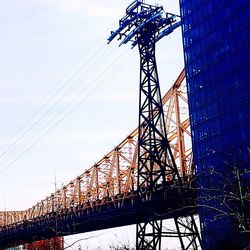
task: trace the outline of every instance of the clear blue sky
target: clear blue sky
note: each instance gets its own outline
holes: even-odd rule
[[[0,0],[0,111],[1,119],[0,142],[0,209],[15,210],[27,209],[40,200],[51,194],[54,190],[54,167],[56,172],[57,187],[67,183],[99,160],[116,145],[137,126],[139,58],[137,49],[131,50],[129,45],[118,48],[118,41],[106,46],[106,40],[111,30],[118,28],[118,22],[131,0],[21,0]],[[161,85],[163,93],[169,88],[183,67],[182,45],[180,29],[173,34],[159,42],[157,49],[158,62]],[[176,0],[160,0],[148,2],[162,4],[166,7],[168,12],[178,12],[178,5]],[[119,237],[121,230],[114,229]]]

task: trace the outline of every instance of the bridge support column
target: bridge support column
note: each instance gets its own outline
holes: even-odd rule
[[[160,250],[163,248],[161,239],[164,237],[173,238],[179,238],[179,243],[182,250],[196,250],[201,249],[201,240],[198,228],[195,220],[193,216],[188,217],[182,217],[174,218],[175,229],[171,230],[163,226],[162,220],[153,220],[142,223],[137,224],[137,229],[136,227],[137,232],[136,247],[137,250]]]
[[[154,221],[150,221],[143,223],[141,223],[137,224],[137,230],[136,249],[139,250],[139,249],[146,250],[156,250],[161,249],[162,226],[162,220],[155,221],[153,220]]]
[[[195,220],[193,216],[189,216],[191,217],[184,217],[174,218],[175,225],[179,239],[181,247],[182,250],[187,250],[192,249],[196,250],[201,249],[201,240],[199,231]]]

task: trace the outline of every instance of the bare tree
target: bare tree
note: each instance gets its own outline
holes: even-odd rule
[[[209,215],[203,220],[203,227],[205,228],[215,224],[222,223],[226,220],[232,222],[232,224],[236,233],[237,242],[239,245],[237,249],[250,249],[250,175],[249,166],[245,166],[237,159],[232,157],[233,160],[225,162],[225,163],[222,169],[218,170],[214,167],[209,167],[207,171],[202,172],[196,175],[191,184],[190,188],[195,189],[197,194],[196,201],[196,205],[199,209],[201,213]]]
[[[109,246],[110,250],[135,250],[135,247],[131,246],[130,242],[119,242],[121,241],[117,242],[114,244],[114,243],[110,245]]]

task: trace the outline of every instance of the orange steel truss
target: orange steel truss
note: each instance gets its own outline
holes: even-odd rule
[[[137,183],[137,142],[138,130],[136,129],[131,133],[118,145],[98,162],[75,179],[71,181],[63,187],[25,211],[8,211],[0,212],[0,227],[18,223],[27,220],[31,220],[55,212],[60,212],[66,209],[72,209],[79,205],[91,206],[92,202],[100,201],[102,205],[114,199],[119,201],[117,206],[121,206],[125,199],[136,191]],[[190,124],[189,119],[185,73],[183,69],[173,85],[165,95],[162,100],[164,108],[168,137],[179,172],[184,181],[188,181],[193,175],[192,153],[191,142]]]

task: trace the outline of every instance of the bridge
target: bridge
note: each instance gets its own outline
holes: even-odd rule
[[[93,166],[63,187],[25,211],[8,211],[0,212],[0,246],[4,248],[44,239],[92,231],[114,227],[137,224],[137,249],[160,249],[161,243],[161,237],[179,237],[181,249],[198,249],[200,244],[200,238],[197,226],[193,217],[197,213],[195,203],[196,194],[192,186],[194,173],[192,157],[190,122],[188,115],[188,104],[184,69],[180,74],[173,85],[165,95],[161,98],[159,83],[155,59],[155,44],[158,40],[167,35],[180,25],[180,22],[176,22],[176,16],[168,14],[164,17],[162,7],[148,5],[141,1],[135,1],[126,9],[126,16],[120,20],[120,27],[116,32],[112,32],[108,42],[111,42],[116,36],[125,37],[121,44],[125,44],[131,40],[133,48],[138,45],[141,58],[140,101],[139,124],[138,128],[131,132],[124,140]],[[174,218],[176,231],[164,231],[162,227],[162,219]],[[120,33],[125,29],[125,33]]]
[[[135,224],[143,220],[149,216],[148,214],[142,214],[138,215],[138,196],[136,191],[137,181],[138,129],[135,129],[110,152],[93,166],[63,187],[25,211],[4,211],[0,212],[0,247],[6,247],[16,245],[20,245],[25,243],[57,236],[63,236],[113,227]],[[188,185],[194,175],[192,159],[191,137],[185,77],[184,69],[178,77],[173,85],[163,97],[162,101],[165,115],[168,137],[179,172]],[[164,193],[164,202],[153,206],[155,211],[162,213],[162,218],[185,217],[189,215],[193,215],[197,212],[194,205],[194,194],[187,184],[186,195],[181,203],[180,198],[174,188],[165,191],[158,189],[159,197]],[[153,208],[149,198],[144,197],[143,205]],[[154,216],[153,212],[150,216]]]

